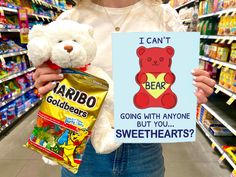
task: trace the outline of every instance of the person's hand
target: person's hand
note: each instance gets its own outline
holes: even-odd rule
[[[53,89],[56,85],[56,81],[59,81],[63,79],[63,74],[61,74],[61,70],[56,70],[52,69],[46,64],[42,64],[41,66],[37,67],[35,73],[33,74],[33,78],[35,82],[35,86],[38,90],[39,94],[42,96],[44,95]]]
[[[214,87],[216,83],[213,79],[210,78],[210,74],[208,72],[201,69],[195,69],[192,71],[193,77],[193,85],[196,86],[195,96],[197,97],[198,104],[202,104],[207,103],[208,99],[207,98],[213,93],[214,89]]]

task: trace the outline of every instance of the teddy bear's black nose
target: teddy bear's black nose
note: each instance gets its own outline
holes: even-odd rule
[[[64,49],[69,53],[71,53],[73,50],[73,46],[72,46],[66,45],[68,46],[64,46]]]

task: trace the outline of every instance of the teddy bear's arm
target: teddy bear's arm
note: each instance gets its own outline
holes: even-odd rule
[[[171,73],[168,73],[165,75],[165,79],[166,83],[171,84],[173,84],[175,81],[175,75],[174,74],[170,72]]]
[[[146,82],[147,81],[147,77],[145,73],[141,72],[140,72],[136,75],[136,79],[135,77],[137,83],[140,84],[142,84]]]

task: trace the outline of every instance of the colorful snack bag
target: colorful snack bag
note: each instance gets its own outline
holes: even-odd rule
[[[236,64],[236,43],[232,43],[231,48],[230,59],[230,63]]]
[[[229,48],[227,47],[221,46],[217,48],[217,52],[216,59],[222,61],[226,62],[228,59],[229,52]]]
[[[64,80],[57,84],[55,88],[45,96],[38,113],[37,123],[34,128],[33,132],[28,141],[26,146],[38,152],[52,160],[60,164],[72,172],[77,173],[88,139],[103,102],[108,91],[108,85],[106,81],[74,69],[63,69],[64,76]]]

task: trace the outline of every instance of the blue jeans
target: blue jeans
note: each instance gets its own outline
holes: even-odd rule
[[[61,176],[64,177],[164,177],[164,159],[162,153],[162,148],[160,144],[124,144],[114,152],[105,155],[97,154],[94,149],[90,142],[88,142],[83,159],[83,161],[80,166],[78,174],[73,174],[66,169],[62,167]]]

